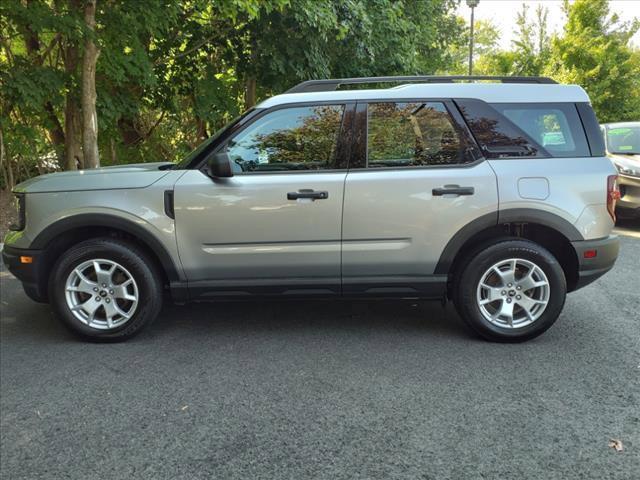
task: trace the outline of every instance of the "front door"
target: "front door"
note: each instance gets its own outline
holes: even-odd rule
[[[189,170],[175,184],[174,201],[178,250],[192,293],[212,295],[285,294],[336,294],[340,292],[340,248],[343,194],[346,171],[342,149],[341,130],[346,105],[317,105],[280,108],[261,115],[223,145],[233,165],[234,177],[214,180],[200,170]]]

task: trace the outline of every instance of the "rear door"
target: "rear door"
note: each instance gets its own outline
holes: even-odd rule
[[[192,294],[225,295],[303,293],[331,294],[340,292],[340,240],[343,192],[346,173],[346,159],[342,135],[345,112],[355,106],[346,104],[288,106],[266,112],[228,140],[224,147],[233,165],[234,177],[213,180],[201,170],[189,170],[175,185],[175,211],[178,248]]]
[[[459,230],[482,216],[488,224],[496,224],[498,203],[496,180],[493,170],[481,157],[455,105],[447,100],[430,100],[358,103],[357,125],[359,137],[357,152],[350,158],[356,168],[350,168],[346,181],[343,220],[343,245],[342,260],[343,292],[355,294],[371,293],[406,296],[441,296],[446,283],[446,275],[435,275],[436,266],[446,245]]]

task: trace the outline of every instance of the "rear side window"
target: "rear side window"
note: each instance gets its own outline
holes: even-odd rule
[[[492,104],[491,106],[506,117],[540,145],[553,157],[583,157],[590,156],[590,153],[584,130],[577,112],[576,107],[572,104]]]
[[[367,156],[369,168],[392,167],[432,166],[466,163],[468,157],[465,153],[467,149],[444,104],[440,102],[411,102],[401,103],[386,102],[382,103],[369,103],[368,108],[367,131]]]
[[[457,103],[471,130],[487,158],[532,157],[590,157],[589,146],[576,108],[574,104],[543,103],[539,104],[523,103],[496,103],[490,105],[478,100],[458,100]]]

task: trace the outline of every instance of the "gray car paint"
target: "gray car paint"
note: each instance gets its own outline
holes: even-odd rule
[[[212,179],[199,170],[161,170],[166,163],[148,164],[45,175],[20,184],[15,190],[27,194],[26,230],[9,233],[4,242],[16,248],[29,248],[38,233],[55,223],[83,213],[113,215],[134,223],[156,238],[175,261],[181,278],[190,282],[244,282],[281,280],[335,286],[344,278],[346,283],[374,277],[387,284],[399,276],[416,277],[431,275],[446,244],[464,226],[488,213],[521,209],[534,209],[552,214],[575,226],[585,240],[608,236],[614,224],[606,209],[606,175],[617,173],[606,157],[585,158],[515,159],[492,160],[458,168],[419,168],[413,169],[263,174],[238,175],[227,179]],[[474,196],[433,197],[430,189],[447,185],[474,186]],[[330,192],[327,200],[287,201],[287,192],[308,188]],[[547,179],[546,191],[523,196],[521,184],[532,178]],[[164,214],[164,191],[175,189],[175,220]],[[505,91],[528,93],[530,87],[504,85]],[[472,95],[489,87],[462,87]],[[300,94],[284,96],[299,101]],[[399,89],[387,91],[399,98]]]

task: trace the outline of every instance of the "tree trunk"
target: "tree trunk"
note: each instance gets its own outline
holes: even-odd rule
[[[85,168],[95,168],[99,167],[98,139],[98,122],[96,108],[96,96],[95,79],[97,58],[100,52],[94,40],[96,4],[96,0],[86,0],[84,10],[84,18],[87,29],[89,30],[86,35],[82,69],[82,98],[81,98],[83,125],[82,126],[82,136],[84,163]]]
[[[112,137],[110,140],[110,147],[111,161],[112,165],[116,165],[117,163],[117,154],[116,150],[115,141]]]
[[[65,109],[65,128],[66,132],[65,143],[65,164],[64,168],[67,170],[75,170],[84,166],[81,141],[80,142],[81,122],[81,113],[75,100],[69,91],[67,95]]]
[[[206,121],[201,118],[197,116],[196,117],[196,123],[197,133],[196,131],[197,139],[197,144],[199,144],[203,141],[207,139],[209,135],[208,135],[206,127]]]
[[[252,75],[247,78],[245,82],[245,109],[248,109],[256,105],[256,86],[257,82],[256,77]]]
[[[13,188],[13,182],[14,182],[12,173],[6,157],[4,142],[3,130],[0,127],[0,168],[2,171],[5,183],[5,188],[10,192]]]
[[[65,163],[64,168],[67,170],[73,170],[83,167],[83,160],[81,134],[82,130],[81,123],[82,121],[80,107],[75,93],[70,87],[66,94],[64,115],[65,133]],[[79,60],[78,47],[74,40],[69,39],[64,50],[64,63],[65,71],[71,79],[76,75]],[[80,4],[71,5],[76,8],[80,8]]]
[[[66,140],[65,132],[55,112],[51,102],[47,102],[44,107],[50,124],[51,125],[48,129],[50,140],[53,144],[56,151],[56,155],[60,163],[63,157],[63,151]]]

